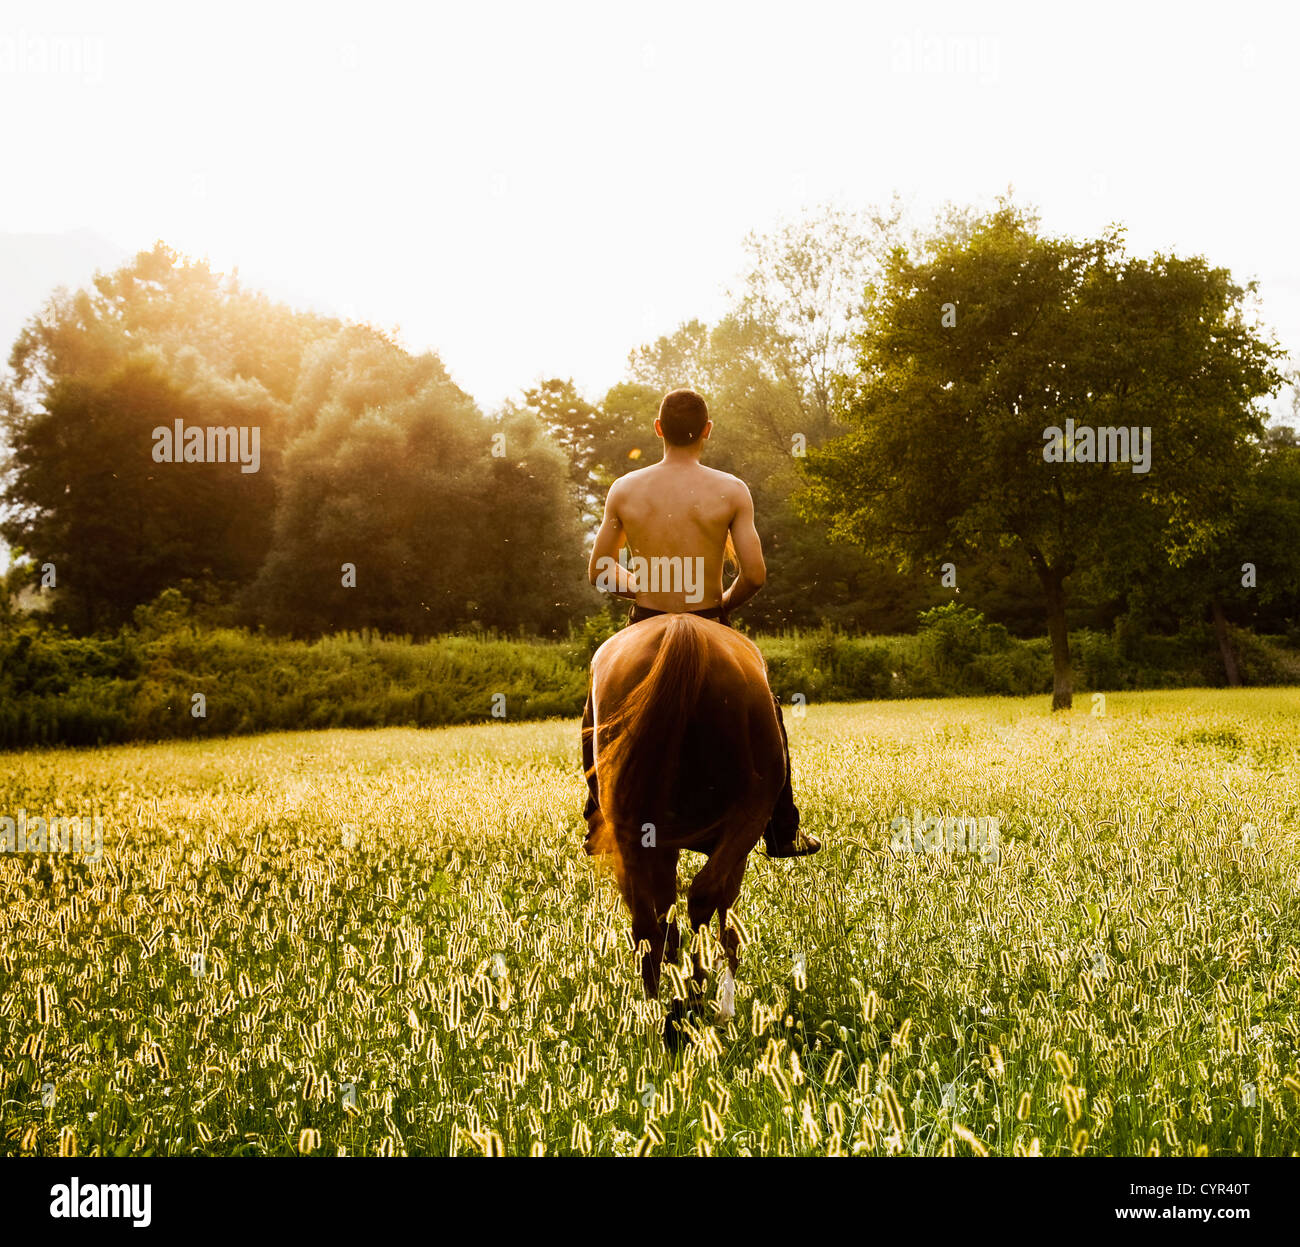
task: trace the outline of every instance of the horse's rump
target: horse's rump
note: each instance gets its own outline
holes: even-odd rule
[[[631,626],[604,643],[593,661],[593,704],[596,739],[596,764],[605,846],[623,855],[641,844],[647,823],[654,825],[654,843],[660,847],[709,851],[721,825],[750,806],[766,802],[768,814],[784,776],[784,753],[761,652],[747,639],[726,626],[686,614],[668,614]]]

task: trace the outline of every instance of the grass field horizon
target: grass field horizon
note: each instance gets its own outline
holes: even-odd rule
[[[797,803],[825,850],[792,863],[752,856],[736,911],[744,930],[734,1022],[700,1025],[676,1060],[660,1041],[663,1003],[681,982],[667,974],[658,1006],[642,1000],[623,907],[606,868],[583,855],[577,720],[306,732],[0,755],[0,816],[103,815],[103,860],[62,853],[0,853],[0,1046],[5,1154],[242,1153],[390,1154],[531,1153],[1267,1155],[1300,1152],[1300,700],[1294,688],[1114,692],[1053,716],[1044,696],[816,704],[788,719]],[[912,815],[998,818],[1000,860],[948,851],[900,854],[890,847],[890,819]]]

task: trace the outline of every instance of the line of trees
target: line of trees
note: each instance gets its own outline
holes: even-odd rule
[[[657,457],[652,421],[664,391],[688,384],[708,397],[716,426],[708,457],[752,485],[770,580],[745,617],[759,629],[831,623],[866,633],[910,630],[919,611],[957,599],[1022,635],[1049,631],[1055,666],[1054,705],[1068,706],[1072,685],[1067,624],[1132,633],[1212,620],[1230,682],[1235,679],[1230,624],[1284,632],[1300,615],[1300,450],[1286,425],[1266,430],[1260,401],[1283,384],[1281,349],[1250,320],[1255,291],[1199,258],[1126,256],[1120,229],[1085,242],[1046,235],[1033,215],[1004,199],[990,212],[950,209],[928,229],[904,231],[900,209],[855,213],[829,208],[747,241],[750,269],[717,324],[694,321],[630,353],[627,378],[591,403],[565,378],[546,380],[489,416],[454,385],[435,354],[412,355],[382,330],[292,310],[160,245],[82,291],[56,294],[14,344],[2,398],[7,442],[0,535],[26,555],[8,585],[53,584],[51,619],[81,634],[114,630],[165,589],[181,586],[209,618],[301,636],[362,627],[421,637],[472,626],[554,637],[604,607],[584,584],[584,548],[611,480]],[[258,428],[260,470],[225,462],[158,462],[154,429]],[[1074,427],[1149,435],[1149,471],[1051,445]]]
[[[166,588],[188,582],[208,605],[240,622],[303,636],[359,626],[423,636],[475,624],[542,634],[564,629],[580,607],[581,532],[568,503],[565,457],[526,412],[489,420],[452,381],[434,354],[412,356],[381,330],[290,310],[159,245],[85,291],[58,295],[24,328],[9,359],[14,376],[4,398],[10,455],[4,484],[6,541],[32,555],[31,571],[52,570],[56,619],[82,634],[117,627]],[[258,428],[261,466],[254,473],[230,463],[156,461],[155,428]]]

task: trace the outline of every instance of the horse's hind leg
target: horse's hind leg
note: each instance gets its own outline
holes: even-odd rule
[[[641,970],[646,999],[656,999],[658,994],[665,939],[665,929],[656,911],[653,895],[648,888],[639,887],[635,889],[625,889],[625,899],[631,914],[631,932],[634,946],[641,955]]]
[[[676,917],[672,914],[676,901],[678,852],[674,850],[646,850],[656,855],[649,874],[649,880],[660,938],[659,949],[661,956],[655,964],[655,977],[656,989],[652,996],[656,996],[663,958],[677,965],[680,959],[680,931]],[[682,1001],[675,996],[670,1002],[665,1018],[663,1034],[666,1047],[671,1051],[676,1051],[680,1038],[679,1024],[683,1016]]]
[[[666,926],[665,960],[675,965],[680,965],[680,928],[676,915],[673,911],[676,904],[676,877],[674,873],[672,893],[668,901],[669,907],[665,918]]]
[[[727,967],[719,983],[718,998],[718,1009],[720,1018],[728,1020],[734,1017],[735,977],[738,968],[740,940],[738,930],[728,922],[730,906],[718,908],[719,935],[727,960]]]
[[[664,942],[664,932],[653,911],[653,906],[647,903],[634,908],[632,916],[632,936],[634,945],[641,954],[641,970],[645,992],[648,999],[655,999],[658,993]]]
[[[657,999],[666,942],[669,946],[670,959],[675,960],[677,942],[675,925],[667,923],[667,915],[675,899],[676,887],[676,852],[645,850],[648,858],[625,864],[620,882],[623,896],[631,915],[633,943],[638,950],[645,946],[641,961],[642,977],[647,999]]]
[[[721,844],[693,880],[688,899],[688,917],[697,941],[694,963],[693,985],[697,998],[702,997],[706,976],[699,942],[713,916],[717,913],[728,963],[720,983],[719,1012],[724,1019],[734,1015],[734,976],[738,966],[739,939],[737,933],[727,926],[726,919],[739,894],[749,851],[762,833],[761,825],[737,830],[735,834],[723,837]]]

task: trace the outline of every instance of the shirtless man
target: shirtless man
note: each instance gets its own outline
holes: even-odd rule
[[[760,590],[765,580],[765,566],[750,491],[738,477],[701,465],[701,451],[713,428],[704,398],[687,388],[666,394],[653,428],[665,445],[660,463],[622,476],[611,486],[589,565],[589,578],[598,588],[635,601],[629,616],[630,626],[659,614],[689,611],[729,625],[729,615]],[[793,801],[786,736],[779,703],[774,700],[787,758],[785,782],[764,837],[769,857],[793,857],[814,853],[822,846],[814,836],[799,829],[799,815]],[[590,823],[585,850],[592,854],[590,821],[598,806],[591,731],[592,709],[589,689],[584,715],[583,756],[590,791],[584,815]],[[729,537],[740,572],[724,592],[723,565]],[[632,556],[626,568],[619,562],[618,551],[626,541]]]

